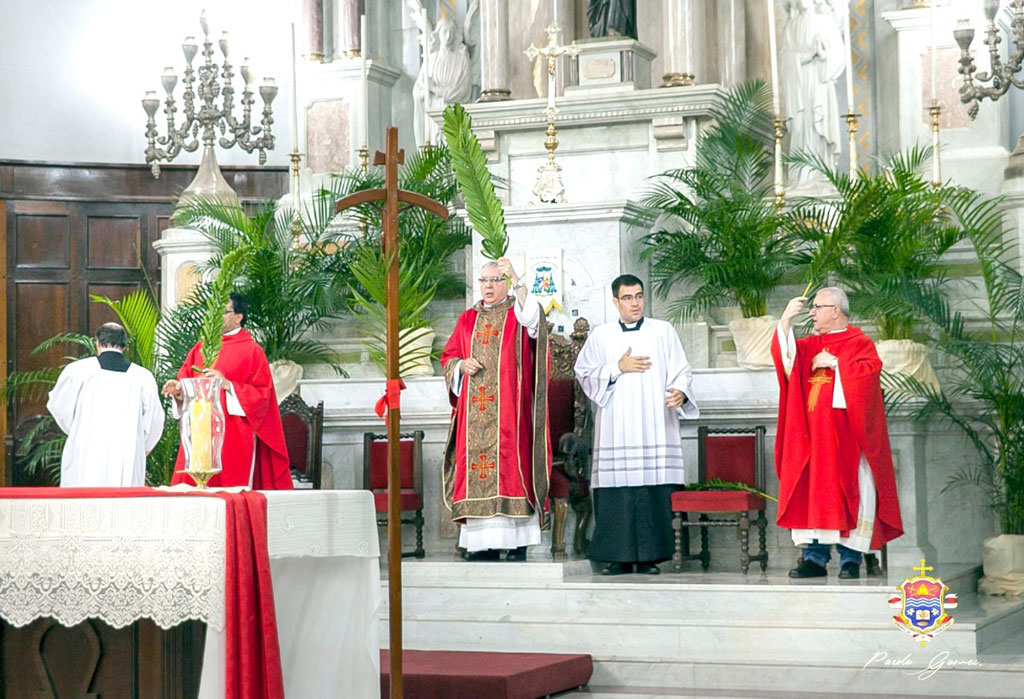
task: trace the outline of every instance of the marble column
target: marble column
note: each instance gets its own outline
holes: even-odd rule
[[[508,4],[503,0],[482,0],[480,7],[481,47],[481,96],[479,101],[484,102],[510,100],[511,95],[508,65],[508,48],[509,44],[508,23]]]
[[[707,21],[707,0],[666,0],[664,8],[664,38],[665,60],[662,87],[690,86],[699,82],[708,83],[706,54],[707,48],[706,34],[708,30]]]
[[[745,80],[747,75],[746,48],[746,12],[744,0],[717,0],[716,9],[716,24],[719,68],[717,81],[727,87],[739,84]]]
[[[359,56],[361,51],[360,40],[360,18],[365,12],[365,5],[364,0],[339,0],[335,10],[337,18],[337,28],[335,34],[335,49],[336,55],[351,58]]]
[[[310,60],[319,62],[324,60],[324,46],[323,7],[322,0],[302,0],[302,28],[300,53]]]

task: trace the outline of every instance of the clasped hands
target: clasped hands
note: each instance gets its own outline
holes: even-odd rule
[[[618,362],[618,367],[622,373],[642,373],[651,368],[651,362],[649,357],[640,355],[632,356],[632,348],[628,348]],[[672,388],[666,390],[665,404],[668,409],[677,409],[684,403],[685,397],[682,391]]]

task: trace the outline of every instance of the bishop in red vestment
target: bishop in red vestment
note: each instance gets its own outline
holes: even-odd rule
[[[288,489],[293,488],[281,419],[268,361],[262,349],[242,327],[249,306],[242,295],[233,293],[224,313],[224,333],[221,350],[213,367],[198,373],[192,367],[202,367],[201,342],[192,347],[177,375],[178,379],[202,375],[223,378],[227,387],[221,394],[221,405],[225,420],[225,433],[222,451],[222,472],[210,480],[210,486],[250,486],[255,489]],[[184,450],[180,447],[171,484],[194,482],[184,471]],[[180,407],[181,387],[177,379],[165,383],[163,393],[176,398],[176,407]]]
[[[506,258],[483,266],[480,281],[482,300],[460,316],[441,356],[453,411],[442,474],[444,502],[454,521],[461,523],[460,545],[468,551],[470,560],[496,560],[502,549],[510,549],[509,560],[525,560],[527,545],[540,544],[540,532],[546,527],[545,510],[551,461],[547,413],[547,328],[538,302],[531,297]],[[512,281],[516,296],[508,296],[507,280]]]
[[[795,544],[805,546],[803,564],[789,572],[792,577],[825,576],[830,544],[836,544],[840,554],[840,578],[859,577],[860,552],[876,549],[903,533],[880,382],[881,363],[872,341],[860,329],[848,324],[848,302],[842,289],[831,287],[818,292],[809,311],[816,334],[795,341],[791,326],[792,319],[802,310],[806,297],[793,298],[786,307],[771,346],[780,385],[780,400],[775,460],[779,483],[778,524],[791,530]]]

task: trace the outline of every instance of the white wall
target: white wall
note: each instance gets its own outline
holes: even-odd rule
[[[268,154],[268,164],[286,165],[291,147],[291,22],[298,17],[296,0],[181,0],[171,3],[148,0],[0,0],[0,158],[50,161],[136,163],[144,162],[146,116],[140,102],[146,89],[164,95],[159,78],[165,66],[173,66],[179,76],[177,121],[181,124],[181,76],[186,64],[180,47],[185,36],[192,35],[201,43],[200,10],[206,6],[212,40],[216,42],[224,29],[230,31],[230,59],[235,66],[236,110],[242,85],[236,69],[248,55],[256,86],[264,76],[274,77],[280,90],[274,104],[276,148]],[[228,151],[217,148],[218,161],[227,165],[257,165],[257,157],[236,147]],[[200,152],[180,154],[175,163],[198,164]],[[167,128],[162,109],[157,115],[157,127]],[[254,110],[263,108],[257,95]],[[215,43],[215,61],[221,60]]]

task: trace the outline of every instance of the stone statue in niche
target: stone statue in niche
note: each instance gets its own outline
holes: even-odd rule
[[[590,34],[591,38],[608,37],[630,37],[637,40],[637,21],[636,0],[588,0],[587,7],[587,15]]]
[[[788,14],[783,33],[780,62],[782,75],[783,106],[790,133],[790,153],[803,153],[820,159],[835,168],[841,151],[841,128],[835,83],[844,71],[846,47],[840,15],[833,6],[836,0],[786,0],[785,7]],[[820,176],[804,168],[791,168],[789,180],[792,187],[797,189],[811,187],[821,183]]]
[[[426,117],[426,109],[437,109],[453,103],[467,103],[472,95],[472,67],[470,54],[459,25],[449,16],[442,17],[432,32],[425,12],[414,10],[414,15],[422,37],[429,37],[429,65],[422,64],[413,87],[414,111],[414,131],[417,143],[421,144],[427,139],[436,144],[438,129],[436,125]],[[408,4],[414,8],[420,3],[414,0]]]

